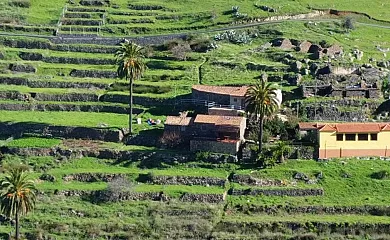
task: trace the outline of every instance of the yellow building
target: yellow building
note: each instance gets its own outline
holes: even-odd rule
[[[390,156],[390,150],[388,149],[390,146],[390,124],[384,123],[325,123],[321,124],[315,123],[299,123],[300,131],[311,130],[318,132],[318,144],[319,148],[318,151],[320,160],[321,159],[343,157],[366,156]]]

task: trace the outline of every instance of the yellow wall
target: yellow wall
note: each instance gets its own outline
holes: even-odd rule
[[[326,150],[333,149],[341,149],[339,148],[346,149],[385,149],[390,148],[390,134],[389,130],[384,132],[379,132],[377,135],[377,141],[372,141],[370,135],[368,141],[359,141],[356,134],[356,141],[346,141],[344,136],[344,141],[336,141],[336,132],[319,132],[319,143],[320,149]]]

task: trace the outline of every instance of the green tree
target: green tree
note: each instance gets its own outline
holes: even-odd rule
[[[258,137],[259,151],[260,153],[262,151],[263,137],[264,119],[272,116],[277,111],[279,107],[277,97],[277,85],[267,82],[267,77],[262,77],[262,79],[256,82],[253,86],[249,87],[247,91],[246,96],[247,111],[255,116],[259,126],[259,133]]]
[[[273,147],[272,151],[275,158],[281,163],[283,163],[285,159],[285,155],[290,153],[292,150],[288,142],[282,141],[278,141],[274,147]]]
[[[143,49],[142,47],[132,42],[126,41],[122,43],[119,49],[115,54],[117,66],[117,73],[120,78],[124,78],[129,81],[129,131],[131,135],[133,131],[132,124],[133,97],[133,82],[141,77],[146,68],[144,61],[144,56],[142,51]]]
[[[8,168],[5,176],[1,180],[1,186],[0,207],[2,214],[10,218],[15,217],[15,239],[18,240],[19,238],[19,217],[27,214],[34,209],[36,200],[36,189],[33,180],[29,179],[29,176],[27,170],[28,168],[22,165],[13,165]]]

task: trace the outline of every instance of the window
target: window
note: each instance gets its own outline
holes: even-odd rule
[[[355,141],[356,135],[357,134],[347,134],[345,135],[346,141]]]
[[[358,134],[358,140],[361,141],[368,141],[368,134]]]
[[[337,134],[336,137],[337,141],[343,141],[343,134]]]
[[[371,141],[377,141],[377,134],[375,133],[374,135],[372,132],[371,137]]]
[[[234,98],[233,101],[236,102],[237,102],[237,98]]]

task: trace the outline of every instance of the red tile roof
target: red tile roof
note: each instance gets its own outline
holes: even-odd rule
[[[338,123],[340,124],[335,124],[335,125],[337,132],[342,133],[377,133],[381,131],[380,124],[376,123]]]
[[[216,124],[214,125],[223,125],[240,126],[241,123],[244,119],[244,117],[234,116],[230,116],[210,115],[204,115],[198,114],[195,119],[194,122],[195,123]]]
[[[217,86],[199,85],[195,85],[191,87],[193,88],[191,89],[203,92],[215,93],[216,94],[226,95],[240,97],[244,97],[247,91],[248,87],[246,86],[235,87],[229,86]]]
[[[165,123],[167,125],[173,125],[184,126],[188,126],[190,123],[192,118],[190,117],[173,116],[167,116]]]
[[[383,131],[390,131],[390,122],[389,124],[385,123],[353,123],[355,122],[347,123],[324,123],[322,124],[318,123],[314,123],[302,122],[300,123],[299,124],[299,129],[302,130],[312,130],[317,129],[320,131],[324,132],[328,131],[342,133],[377,133]]]
[[[336,128],[334,126],[327,124],[326,124],[322,126],[318,126],[319,131],[324,132],[332,132],[336,131]]]

